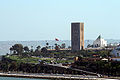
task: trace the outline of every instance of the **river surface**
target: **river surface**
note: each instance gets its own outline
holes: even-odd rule
[[[21,78],[9,77],[0,77],[0,80],[49,80],[47,79],[37,79],[25,78]]]

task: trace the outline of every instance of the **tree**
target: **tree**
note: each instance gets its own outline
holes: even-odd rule
[[[25,46],[24,49],[25,52],[29,52],[29,50],[28,46]]]
[[[31,48],[30,52],[33,53],[33,46],[31,46]]]
[[[39,46],[37,46],[35,52],[39,52],[41,47]]]
[[[47,51],[46,47],[44,47],[40,50],[42,51],[40,52],[47,53]]]
[[[10,49],[10,54],[12,54],[13,48],[14,47],[10,47],[9,51]]]
[[[47,41],[46,45],[48,46],[49,44]]]
[[[55,46],[57,46],[57,43],[55,43]]]
[[[71,46],[68,46],[68,48],[71,48]]]
[[[23,45],[21,44],[15,44],[15,45],[11,47],[13,47],[13,51],[14,49],[17,53],[17,54],[21,55],[23,51]]]
[[[47,41],[46,46],[47,49],[49,44],[49,43]]]
[[[38,51],[41,47],[39,46],[38,46],[36,47]]]
[[[34,55],[40,56],[40,48],[42,47],[38,46],[37,45]]]

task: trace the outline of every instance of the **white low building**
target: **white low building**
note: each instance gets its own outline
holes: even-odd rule
[[[100,47],[101,48],[107,46],[107,41],[104,40],[101,36],[100,34],[99,36],[93,43],[93,47]]]

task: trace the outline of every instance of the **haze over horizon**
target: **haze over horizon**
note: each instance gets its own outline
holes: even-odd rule
[[[84,22],[85,28],[85,40],[92,39],[90,40],[94,40],[101,34],[104,39],[120,39],[120,26],[119,22],[120,18],[120,9],[119,11],[120,5],[120,0],[94,0],[47,0],[0,0],[0,37],[1,37],[0,41],[14,41],[12,40],[19,41],[25,41],[44,40],[53,40],[56,38],[60,39],[61,40],[70,40],[71,38],[71,22]]]
[[[19,42],[22,41],[20,42],[24,41],[23,42],[36,41],[47,41],[45,42],[52,41],[56,41],[54,39],[52,40],[0,40],[1,43],[2,41],[5,42],[5,41],[8,42]],[[120,39],[104,39],[108,41],[114,41],[111,43],[115,43],[114,42],[119,40],[120,42]],[[85,41],[93,41],[97,39],[95,39],[85,39]],[[71,41],[69,40],[60,40],[57,42],[61,41],[59,42],[64,41]]]

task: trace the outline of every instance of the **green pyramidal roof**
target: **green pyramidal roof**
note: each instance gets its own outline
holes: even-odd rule
[[[101,39],[101,35],[99,35],[97,39]]]

